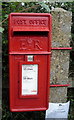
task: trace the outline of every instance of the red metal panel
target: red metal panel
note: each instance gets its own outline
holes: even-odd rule
[[[35,111],[46,110],[48,107],[49,90],[50,68],[50,63],[51,45],[51,15],[47,13],[11,13],[9,17],[9,77],[10,85],[9,83],[10,89],[10,110],[15,112],[24,111]],[[33,95],[22,95],[22,73],[22,65],[35,65],[33,64],[38,65],[38,72],[37,83],[38,85],[37,90],[38,90],[37,94]],[[33,56],[33,61],[28,61],[28,56],[31,55]]]

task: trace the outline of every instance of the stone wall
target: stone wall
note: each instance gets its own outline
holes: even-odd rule
[[[70,54],[70,50],[65,50],[67,49],[63,50],[59,49],[60,50],[54,49],[53,48],[58,48],[59,46],[59,48],[63,47],[63,48],[67,47],[68,48],[70,47],[71,35],[71,22],[72,16],[71,12],[69,12],[61,8],[56,8],[52,11],[51,12],[52,18],[52,50],[51,65],[51,73],[50,73],[51,75],[50,84],[60,84],[58,85],[65,84],[70,84],[71,87],[72,85],[72,81],[70,81],[68,77],[69,71],[69,64]],[[67,98],[67,87],[51,87],[50,90],[50,102],[66,102]]]

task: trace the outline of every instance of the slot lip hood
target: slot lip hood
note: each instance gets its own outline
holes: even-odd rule
[[[47,32],[45,31],[49,32],[49,28],[45,27],[40,27],[42,28],[38,27],[34,28],[35,27],[13,27],[12,31],[15,32],[28,31],[41,31],[45,32],[43,31]]]

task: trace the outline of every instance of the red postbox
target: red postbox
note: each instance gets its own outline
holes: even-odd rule
[[[51,45],[51,15],[47,13],[11,13],[9,16],[9,77],[10,103],[10,110],[14,112],[31,111],[40,111],[45,110],[48,108],[48,104],[49,98],[48,99],[49,93],[49,88],[50,70],[50,63]]]

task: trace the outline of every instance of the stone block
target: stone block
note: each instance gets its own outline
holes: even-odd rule
[[[70,47],[71,35],[71,27],[72,17],[72,13],[61,8],[55,8],[52,12],[51,10],[52,20],[52,47]]]
[[[57,103],[63,102],[62,103],[67,101],[67,87],[51,87],[50,89],[50,93],[49,100],[50,102],[54,103],[58,102]]]
[[[72,82],[69,78],[68,80],[69,72],[69,60],[70,54],[68,50],[53,50],[52,52],[51,63],[50,76],[51,76],[50,79],[50,83],[53,84],[71,84],[72,86]]]

